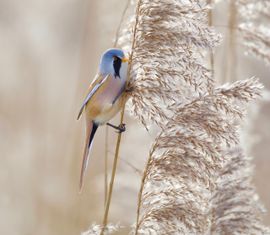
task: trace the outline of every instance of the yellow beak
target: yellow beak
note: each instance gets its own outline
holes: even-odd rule
[[[125,57],[123,59],[122,57],[122,62],[125,62],[123,63],[128,62],[129,62],[129,58]]]

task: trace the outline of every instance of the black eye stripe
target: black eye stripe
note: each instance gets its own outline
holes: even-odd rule
[[[115,77],[117,77],[117,75],[120,79],[120,70],[122,62],[122,60],[118,57],[114,57],[113,65],[115,73]]]

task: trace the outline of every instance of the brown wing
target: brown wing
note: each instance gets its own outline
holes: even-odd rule
[[[86,98],[85,98],[81,107],[79,113],[77,117],[77,121],[80,118],[85,107],[89,101],[92,97],[102,85],[106,80],[107,80],[108,76],[104,77],[100,74],[96,76],[95,80],[91,83],[89,89],[88,87],[88,92]]]

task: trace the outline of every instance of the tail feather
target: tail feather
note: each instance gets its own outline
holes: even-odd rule
[[[80,193],[81,191],[83,186],[83,182],[86,170],[88,165],[89,157],[89,152],[90,152],[93,140],[98,127],[98,125],[92,121],[90,121],[90,122],[86,120],[86,139],[84,149],[82,165],[81,169],[80,180],[80,184],[79,189],[80,187]]]

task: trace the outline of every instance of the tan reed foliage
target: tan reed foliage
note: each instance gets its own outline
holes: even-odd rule
[[[210,49],[210,63],[212,76],[213,80],[215,76],[215,67],[214,69],[215,61],[214,53],[213,49]],[[213,15],[213,11],[212,7],[211,7],[208,12],[208,23],[210,27],[213,25],[214,18]],[[211,6],[213,6],[213,2],[215,1],[211,0],[208,0],[207,4],[208,3]]]
[[[222,150],[227,146],[234,146],[238,144],[239,138],[237,134],[237,119],[242,116],[245,107],[243,104],[258,96],[262,86],[256,79],[250,79],[245,81],[237,82],[229,86],[225,86],[215,89],[213,93],[204,95],[178,109],[177,115],[167,124],[167,128],[161,132],[156,139],[151,151],[147,165],[143,177],[141,190],[139,196],[138,218],[137,223],[136,234],[150,234],[155,231],[160,231],[156,234],[207,234],[209,231],[215,218],[211,216],[213,211],[211,200],[212,195],[216,190],[216,180],[221,169],[222,171]],[[242,104],[242,108],[238,107]]]
[[[240,18],[239,30],[242,36],[242,43],[246,46],[248,54],[250,54],[262,60],[268,65],[270,64],[270,26],[269,22],[270,18],[270,2],[267,0],[237,0],[238,9]]]
[[[108,191],[108,197],[106,203],[104,215],[103,217],[102,228],[100,235],[104,235],[107,232],[108,228],[107,229],[108,218],[110,206],[112,195],[113,188],[117,165],[119,157],[120,145],[121,144],[122,132],[119,132],[118,135],[115,149],[115,153],[114,157],[113,166],[112,170],[110,183]],[[135,36],[137,32],[138,17],[138,13],[141,1],[142,0],[138,0],[137,6],[136,9],[136,15],[133,32],[133,37],[130,55],[129,60],[129,64],[127,74],[127,83],[129,82],[131,75],[131,70],[133,62],[133,54],[136,43],[135,38]],[[120,119],[120,123],[122,126],[124,120],[125,110],[125,103],[121,111]],[[120,30],[121,26],[119,26]],[[117,36],[118,38],[118,34],[117,32]],[[122,14],[125,14],[125,10],[124,13]],[[127,7],[128,9],[128,4]]]
[[[220,37],[213,32],[207,25],[207,14],[209,10],[207,6],[199,4],[199,1],[187,1],[185,2],[174,0],[149,1],[143,0],[139,9],[139,20],[137,26],[137,32],[135,36],[135,47],[133,53],[133,60],[129,87],[133,90],[130,100],[130,108],[133,115],[138,118],[146,127],[149,120],[161,127],[173,116],[179,103],[185,103],[189,93],[196,95],[206,89],[212,89],[213,83],[210,72],[200,61],[202,49],[211,48],[219,43]],[[119,41],[122,47],[129,48],[129,43],[132,39],[132,27],[124,30]],[[131,25],[135,20],[131,19]]]
[[[219,41],[219,37],[208,27],[206,14],[209,10],[207,6],[200,1],[142,1],[139,12],[138,32],[135,36],[134,61],[130,86],[133,91],[131,95],[131,110],[145,125],[149,119],[163,129],[156,139],[151,151],[144,173],[139,194],[136,227],[133,233],[138,234],[198,234],[205,234],[210,230],[212,221],[211,195],[215,190],[215,180],[221,167],[222,149],[226,146],[238,144],[239,139],[236,118],[242,117],[244,108],[238,105],[257,97],[262,87],[256,79],[252,79],[221,87],[213,90],[213,82],[210,74],[202,62],[200,52],[204,49],[212,49]],[[125,35],[123,42],[128,39]],[[131,18],[131,24],[135,21]]]
[[[102,231],[103,227],[103,226],[96,224],[92,224],[89,229],[85,232],[84,232],[80,235],[100,235]],[[108,224],[107,224],[106,229],[107,230],[103,233],[107,235],[110,234],[114,234],[118,231],[120,230],[121,226],[118,224],[110,224],[112,223]]]
[[[130,233],[136,234],[218,234],[220,221],[216,217],[218,208],[226,207],[217,195],[221,192],[221,188],[217,186],[217,180],[223,177],[224,167],[224,149],[233,148],[239,144],[239,123],[245,112],[247,104],[259,96],[263,86],[254,78],[216,87],[211,73],[204,63],[206,52],[211,50],[220,42],[220,38],[208,24],[209,7],[205,1],[195,0],[137,0],[136,5],[136,12],[131,18],[127,27],[123,29],[119,41],[120,46],[127,49],[131,54],[132,60],[128,87],[130,97],[129,102],[131,113],[140,120],[147,129],[155,124],[160,128],[160,132],[155,139],[142,177],[141,187],[138,196],[138,203],[136,224]],[[251,211],[256,211],[257,203],[249,205]],[[253,220],[247,222],[252,223],[259,220],[259,215],[254,215]],[[234,224],[234,216],[226,222]],[[239,231],[244,227],[239,222]]]
[[[230,234],[254,234],[259,235],[270,234],[270,229],[265,227],[262,223],[261,218],[260,218],[264,208],[261,206],[255,189],[251,182],[252,180],[252,174],[253,170],[250,162],[251,158],[247,157],[240,148],[233,148],[223,153],[222,159],[223,157],[223,166],[217,181],[217,188],[212,200],[213,206],[213,221],[211,229],[212,233],[221,235]]]

